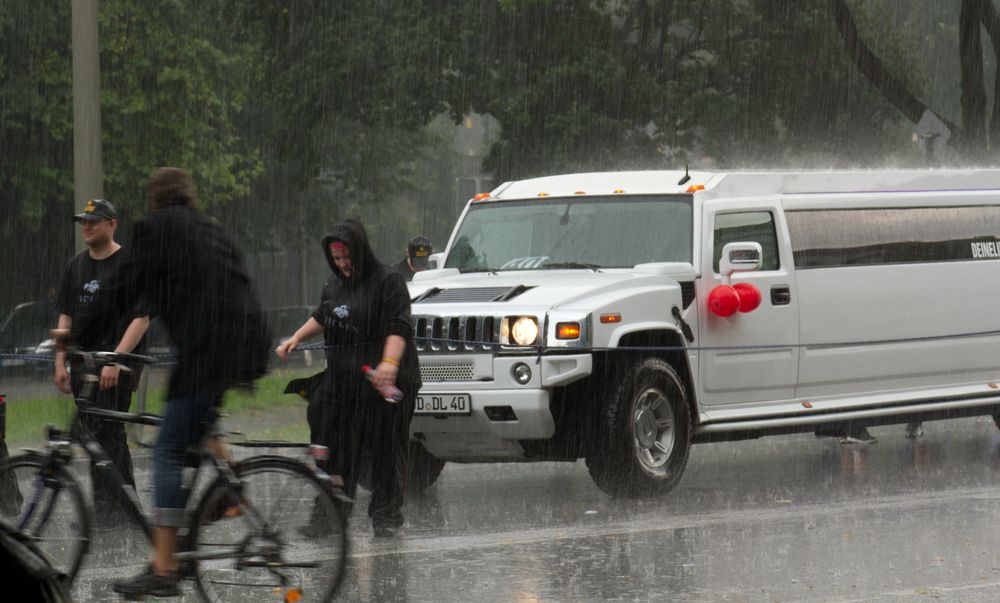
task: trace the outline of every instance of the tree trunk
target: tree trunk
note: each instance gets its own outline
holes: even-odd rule
[[[913,123],[918,123],[927,107],[910,92],[904,83],[889,73],[881,62],[859,36],[853,16],[844,0],[829,0],[832,16],[843,41],[846,52],[862,73],[880,92],[884,98],[899,110]]]
[[[963,151],[980,156],[986,148],[985,118],[986,114],[986,97],[982,47],[980,31],[982,17],[985,13],[984,6],[985,0],[962,0],[959,18],[962,123],[963,131],[961,139]]]
[[[995,74],[993,104],[992,114],[989,127],[988,146],[993,151],[1000,149],[1000,15],[991,0],[986,0],[983,4],[982,23],[990,39],[997,65]]]

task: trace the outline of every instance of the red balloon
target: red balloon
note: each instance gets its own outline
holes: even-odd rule
[[[709,294],[707,303],[710,311],[719,316],[726,317],[733,315],[739,309],[740,303],[740,296],[732,286],[728,285],[719,285],[712,290]]]
[[[758,307],[762,300],[762,296],[760,290],[752,284],[748,283],[738,283],[732,286],[736,291],[740,299],[739,306],[739,311],[744,313],[752,311]]]

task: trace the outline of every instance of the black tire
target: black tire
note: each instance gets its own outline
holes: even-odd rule
[[[425,450],[422,443],[418,441],[410,441],[406,481],[406,488],[410,493],[419,494],[435,483],[445,466],[446,462],[435,457]]]
[[[320,480],[308,466],[293,460],[277,457],[254,457],[235,465],[245,499],[263,519],[273,537],[261,537],[251,513],[243,512],[233,517],[219,512],[219,500],[232,498],[232,492],[219,482],[214,483],[202,496],[191,519],[190,540],[194,553],[204,553],[240,547],[251,538],[258,547],[275,547],[270,553],[194,562],[195,579],[200,595],[207,601],[257,601],[271,598],[280,581],[271,570],[277,567],[290,581],[276,601],[293,589],[299,589],[300,598],[288,598],[304,602],[332,600],[342,580],[347,554],[346,516],[341,501],[334,497],[329,481]],[[296,567],[296,564],[312,564],[316,567]]]
[[[9,458],[0,465],[0,518],[14,528],[36,547],[52,567],[65,575],[67,585],[74,580],[89,546],[92,522],[89,507],[78,483],[65,467],[60,466],[44,477],[42,495],[22,530],[20,527],[34,494],[34,487],[46,459],[40,454],[30,453]]]
[[[591,477],[602,491],[614,497],[636,498],[660,495],[672,489],[682,476],[689,455],[691,434],[691,416],[683,383],[673,367],[661,359],[649,356],[626,367],[624,375],[609,384],[602,395],[600,443],[586,456],[586,463]]]

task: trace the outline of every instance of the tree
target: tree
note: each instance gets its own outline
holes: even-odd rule
[[[995,56],[1000,56],[1000,17],[992,0],[963,0],[959,6],[958,25],[960,68],[960,87],[961,125],[955,124],[944,118],[943,120],[951,131],[955,148],[966,157],[975,160],[983,160],[1000,141],[1000,61],[997,61],[992,117],[987,121],[987,96],[985,88],[983,47],[981,32],[985,27]],[[847,54],[876,89],[911,122],[917,123],[930,108],[882,63],[857,31],[855,17],[846,0],[829,0],[830,9]]]
[[[251,178],[261,170],[255,150],[244,145],[233,122],[247,94],[245,48],[230,43],[230,32],[214,26],[223,20],[225,3],[220,0],[156,3],[133,0],[101,1],[99,18],[102,70],[102,121],[106,195],[119,209],[123,217],[119,238],[127,237],[128,221],[145,207],[143,185],[153,166],[168,164],[186,166],[195,173],[205,205],[218,205],[246,196]],[[29,3],[5,0],[0,5],[0,145],[4,150],[4,169],[0,175],[0,231],[8,248],[16,251],[4,261],[5,286],[0,291],[0,309],[40,295],[54,284],[73,251],[72,138],[69,3]]]
[[[512,0],[494,3],[473,3],[464,10],[453,66],[461,75],[449,99],[455,117],[470,109],[493,115],[501,122],[502,134],[487,162],[501,180],[556,171],[664,167],[676,168],[685,161],[714,166],[821,163],[839,165],[867,162],[899,146],[898,116],[879,96],[862,86],[850,62],[843,57],[824,0],[780,4],[764,0],[733,2],[726,0],[632,0],[597,2],[586,0]],[[873,34],[890,49],[893,66],[910,67],[907,56],[887,27],[871,23]]]

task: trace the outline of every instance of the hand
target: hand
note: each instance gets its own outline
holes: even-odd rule
[[[293,336],[277,346],[275,350],[276,355],[283,361],[287,361],[288,354],[296,349],[299,343]]]
[[[372,384],[376,387],[381,387],[385,385],[394,385],[398,374],[399,367],[389,362],[381,361],[372,374]]]
[[[71,394],[70,381],[70,377],[66,367],[57,363],[54,376],[54,382],[60,391],[65,394]]]
[[[102,368],[100,376],[99,389],[102,390],[107,390],[118,386],[121,368],[116,365],[107,365]]]

